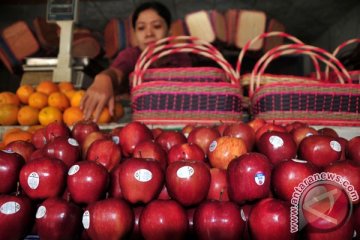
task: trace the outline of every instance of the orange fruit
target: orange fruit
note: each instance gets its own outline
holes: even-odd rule
[[[36,125],[29,126],[29,128],[27,128],[27,131],[33,134],[34,132],[41,128],[43,128],[45,127],[39,124],[38,124]]]
[[[71,106],[75,107],[79,107],[80,105],[81,100],[85,93],[85,91],[83,90],[77,90],[71,98]]]
[[[20,100],[22,104],[28,104],[28,100],[30,95],[36,90],[30,85],[24,84],[26,85],[22,85],[17,89],[16,94]]]
[[[19,140],[27,141],[31,141],[32,135],[31,133],[25,130],[18,130],[20,131],[15,131],[7,134],[3,139],[5,146],[9,144],[11,142]]]
[[[50,94],[48,98],[48,105],[54,107],[58,108],[62,111],[63,111],[70,106],[70,103],[67,97],[64,93],[60,92],[54,92]]]
[[[68,90],[70,91],[65,91],[64,93],[67,97],[69,100],[70,102],[71,100],[71,99],[74,95],[76,91],[77,90]]]
[[[6,92],[1,92],[0,95],[0,105],[5,104],[9,104],[20,105],[20,100],[16,94],[12,92],[4,91]]]
[[[17,124],[17,117],[19,109],[19,106],[14,104],[2,104],[4,105],[0,105],[0,125],[13,125]]]
[[[237,157],[241,156],[247,152],[247,149],[245,141],[240,138],[232,137],[228,136],[224,136],[216,139],[210,144],[209,149],[208,156],[210,164],[213,168],[225,169],[226,170],[230,162]]]
[[[4,138],[2,139],[6,138],[7,135],[13,132],[23,130],[21,128],[17,127],[12,127],[7,129],[4,131],[2,138]]]
[[[29,126],[36,125],[39,123],[38,118],[39,113],[39,109],[26,105],[19,109],[17,119],[19,124],[22,125],[27,125]]]
[[[49,80],[47,80],[39,83],[36,87],[36,91],[44,93],[48,95],[52,94],[51,93],[59,91],[59,88],[57,84]]]
[[[55,121],[62,122],[62,114],[61,110],[55,107],[48,106],[43,108],[42,108],[39,113],[39,117],[38,118],[41,125],[46,126],[50,123],[55,122]]]
[[[48,95],[44,94],[46,93],[38,92],[34,92],[29,96],[28,103],[29,106],[34,107],[38,109],[41,109],[47,106],[48,104]]]
[[[124,108],[122,104],[117,102],[118,103],[115,103],[114,111],[114,115],[112,116],[112,120],[115,122],[119,121],[124,115]]]
[[[5,145],[3,141],[0,141],[0,150],[4,150],[5,149]]]
[[[68,126],[72,126],[73,125],[77,122],[81,120],[83,120],[84,116],[83,117],[83,112],[81,111],[79,107],[70,107],[66,109],[63,114],[63,119],[64,123],[68,125]]]
[[[103,124],[111,122],[112,116],[110,114],[108,107],[105,107],[100,114],[99,119],[97,121],[98,124]],[[93,116],[94,118],[94,113]]]
[[[64,92],[68,91],[73,90],[75,89],[73,84],[70,82],[60,82],[58,83],[58,87],[60,91],[60,92]]]

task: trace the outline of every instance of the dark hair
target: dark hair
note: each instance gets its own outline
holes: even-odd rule
[[[171,19],[171,14],[169,10],[166,6],[159,2],[153,1],[149,2],[145,2],[139,5],[135,10],[132,16],[132,25],[135,30],[135,28],[136,22],[138,18],[140,13],[146,10],[151,9],[157,12],[158,15],[162,17],[165,21],[169,29],[172,20]]]

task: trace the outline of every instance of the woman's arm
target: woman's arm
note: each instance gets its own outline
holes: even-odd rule
[[[105,106],[108,106],[111,115],[113,115],[115,100],[114,89],[118,89],[121,85],[124,80],[124,75],[122,71],[116,68],[110,67],[102,72],[95,76],[95,78],[93,82],[86,92],[80,103],[80,107],[84,113],[84,119],[90,119],[93,115],[95,121],[97,121],[99,117],[101,112]]]

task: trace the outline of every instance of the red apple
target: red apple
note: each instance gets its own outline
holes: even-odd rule
[[[184,208],[177,202],[173,200],[154,200],[145,206],[142,213],[140,217],[140,230],[143,237],[148,240],[169,240],[167,239],[178,240],[185,239],[188,229],[188,220],[186,212]]]
[[[222,169],[215,168],[211,168],[210,171],[211,177],[211,181],[209,189],[207,196],[207,199],[212,200],[214,200],[229,201],[228,190],[228,186],[226,176],[226,170]]]
[[[36,227],[38,236],[42,239],[56,240],[59,239],[78,239],[80,235],[81,231],[81,224],[82,212],[81,208],[76,205],[65,200],[60,198],[47,198],[38,208],[36,214]]]
[[[171,148],[168,152],[167,157],[168,155],[168,164],[175,161],[182,160],[188,160],[205,161],[205,155],[203,151],[198,145],[190,143],[184,143],[180,144],[177,144],[172,147]]]
[[[352,197],[352,204],[356,204],[360,202],[359,196],[360,192],[360,165],[357,164],[349,160],[344,160],[346,161],[337,162],[325,168],[324,171],[328,173],[334,173],[339,177],[341,177],[345,188],[346,188],[350,194],[351,199]],[[356,196],[357,194],[357,198],[356,200]]]
[[[328,127],[324,127],[322,128],[321,128],[317,130],[320,136],[321,135],[328,136],[336,138],[339,137],[338,133],[332,128]]]
[[[252,127],[255,133],[264,125],[266,124],[266,121],[264,119],[258,118],[257,118],[250,120],[247,124],[251,127]]]
[[[294,122],[289,123],[285,125],[285,127],[286,131],[290,133],[291,132],[297,129],[297,128],[308,127],[308,124],[307,123],[298,121],[294,121]]]
[[[50,142],[55,139],[55,138],[60,136],[65,137],[69,137],[71,136],[71,132],[70,129],[65,123],[56,121],[49,124],[45,127],[45,135],[47,142]]]
[[[138,203],[147,203],[156,198],[160,192],[164,183],[164,174],[159,162],[156,160],[151,159],[135,158],[130,158],[121,163],[119,174],[119,182],[122,194],[124,199],[133,204]]]
[[[194,227],[196,235],[199,239],[215,239],[213,240],[222,239],[241,239],[244,230],[245,224],[241,217],[240,212],[240,207],[236,204],[234,202],[226,201],[209,200],[204,202],[195,210],[194,217]]]
[[[31,155],[36,149],[34,145],[30,142],[21,140],[19,140],[11,142],[5,146],[5,150],[10,150],[19,154],[24,158],[24,159],[26,163],[29,159]]]
[[[30,156],[28,161],[31,161],[38,158],[42,157],[46,157],[46,152],[45,154],[44,148],[39,148],[41,149],[36,149]]]
[[[255,240],[260,239],[266,239],[289,240],[295,238],[294,234],[290,233],[290,206],[286,203],[280,200],[271,198],[266,198],[254,205],[250,213],[249,220],[250,231],[253,239]]]
[[[125,157],[129,157],[132,156],[134,150],[137,144],[141,143],[143,141],[148,140],[152,140],[153,136],[151,131],[146,125],[139,122],[131,122],[127,124],[120,130],[119,135],[121,148],[123,153]]]
[[[278,125],[274,123],[267,123],[263,125],[255,132],[255,142],[259,142],[258,141],[263,133],[272,131],[285,132],[286,132],[286,130],[284,126]]]
[[[223,136],[216,139],[210,144],[208,154],[209,164],[210,162],[211,167],[222,169],[227,169],[230,162],[237,157],[241,156],[247,152],[247,148],[245,142],[240,138],[231,137],[227,136]]]
[[[31,229],[34,217],[34,212],[33,208],[32,203],[29,198],[21,196],[16,196],[8,195],[0,195],[0,237],[5,240],[12,239],[23,239],[28,234]]]
[[[131,232],[134,222],[134,214],[132,210],[128,204],[124,200],[113,198],[101,200],[87,206],[83,215],[82,219],[82,223],[84,228],[88,235],[92,239],[122,239],[126,236]]]
[[[57,137],[50,142],[45,145],[43,149],[45,154],[49,157],[55,158],[59,159],[63,161],[67,167],[68,170],[73,164],[81,159],[81,150],[79,145],[76,139],[67,137]]]
[[[20,177],[20,184],[26,195],[33,199],[46,199],[46,198],[59,196],[62,194],[65,187],[66,179],[66,174],[67,168],[64,162],[58,159],[49,157],[43,157],[32,161],[27,162],[22,168],[19,175]]]
[[[102,165],[96,162],[90,161],[80,161],[71,167],[68,172],[67,182],[67,186],[73,201],[78,204],[89,204],[97,201],[101,199],[104,195],[107,189],[109,182],[109,174],[106,168]]]
[[[316,173],[316,169],[309,162],[301,160],[295,159],[284,161],[275,166],[272,173],[272,187],[277,197],[278,197],[286,201],[290,202],[295,191],[294,189],[298,187],[300,183],[304,181],[308,177]]]
[[[167,155],[164,149],[157,143],[152,140],[147,140],[138,144],[135,148],[133,153],[133,157],[136,158],[148,158],[152,159],[157,160],[160,162],[161,167],[165,170],[167,165]]]
[[[203,201],[206,197],[210,186],[211,178],[210,171],[208,167],[205,163],[200,161],[181,160],[169,164],[167,168],[165,176],[166,180],[166,184],[168,192],[171,198],[176,200],[184,206],[190,206],[198,204]]]
[[[152,135],[153,135],[153,139],[156,139],[164,130],[158,127],[156,128],[151,129]]]
[[[31,139],[32,144],[38,149],[39,149],[46,145],[47,141],[45,134],[45,128],[46,127],[35,130],[35,131],[32,136]]]
[[[318,134],[317,130],[312,127],[308,126],[304,126],[306,127],[301,127],[297,128],[292,131],[291,132],[292,135],[294,140],[295,141],[297,146],[299,146],[300,142],[305,138],[312,135],[318,135]]]
[[[260,138],[256,143],[257,148],[259,152],[267,156],[272,164],[275,165],[283,161],[291,159],[296,157],[297,151],[297,146],[291,134],[287,132],[269,131],[271,132],[266,132],[262,134]]]
[[[87,152],[90,146],[95,140],[102,139],[108,139],[106,135],[101,131],[96,131],[88,134],[85,138],[82,145],[81,144],[82,153],[82,157],[85,161],[87,153]]]
[[[251,128],[248,124],[242,123],[237,123],[229,125],[225,130],[224,129],[223,136],[227,136],[239,138],[243,139],[246,144],[247,148],[248,151],[252,151],[253,147],[255,143],[255,132],[252,127]]]
[[[116,198],[122,198],[122,195],[119,180],[120,176],[121,164],[119,163],[114,167],[110,173],[110,185],[108,193],[109,193],[109,197]]]
[[[185,143],[187,142],[187,140],[183,133],[178,131],[172,130],[165,130],[167,131],[163,131],[155,140],[156,144],[157,143],[167,152],[175,145]]]
[[[342,224],[337,227],[336,228],[324,231],[323,230],[314,228],[310,226],[307,227],[304,234],[307,240],[330,240],[349,239],[358,239],[358,235],[354,238],[353,238],[354,234],[354,217],[350,217],[350,219],[349,219]]]
[[[300,143],[299,148],[299,154],[302,159],[309,161],[313,164],[318,167],[325,167],[330,164],[334,162],[339,160],[341,156],[341,146],[339,142],[333,137],[322,135],[314,135],[307,137]]]
[[[230,162],[227,172],[228,188],[229,196],[231,200],[236,202],[240,204],[246,201],[251,201],[263,198],[268,197],[270,193],[270,187],[271,173],[272,167],[268,158],[264,155],[259,153],[251,152],[252,153],[247,153],[237,158]]]
[[[347,139],[342,137],[339,137],[335,139],[340,143],[341,147],[341,155],[339,161],[343,161],[347,159],[346,156],[346,147],[348,143],[348,140]]]
[[[202,149],[206,156],[207,154],[208,156],[209,147],[212,142],[216,139],[220,137],[220,134],[217,129],[211,127],[203,126],[197,126],[189,135],[187,141],[188,143],[192,143],[197,145]]]
[[[16,186],[19,179],[19,174],[21,169],[25,163],[24,158],[19,154],[12,151],[6,150],[1,150],[0,153],[0,183],[1,181],[0,188],[0,194],[3,194],[10,193],[16,190]]]
[[[121,149],[116,143],[109,139],[98,139],[93,142],[89,147],[86,156],[86,160],[90,161],[94,161],[99,163],[103,165],[109,172],[121,161]]]
[[[351,138],[348,142],[345,149],[346,149],[346,156],[353,161],[358,163],[359,165],[360,163],[360,136],[356,136],[356,137]]]
[[[80,145],[82,145],[87,135],[91,133],[91,132],[100,131],[98,124],[91,120],[82,120],[77,122],[72,126],[71,133],[72,137],[76,139]]]
[[[184,135],[187,139],[189,135],[192,130],[196,128],[197,125],[195,124],[188,124],[184,126],[181,130],[181,131]]]
[[[221,137],[222,135],[223,137],[224,130],[230,125],[226,123],[220,123],[220,124],[215,126],[215,127],[219,133]]]

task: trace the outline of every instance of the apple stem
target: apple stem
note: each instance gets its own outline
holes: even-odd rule
[[[21,189],[20,184],[18,180],[16,186],[16,191],[15,196],[19,196],[20,194],[20,187]]]

